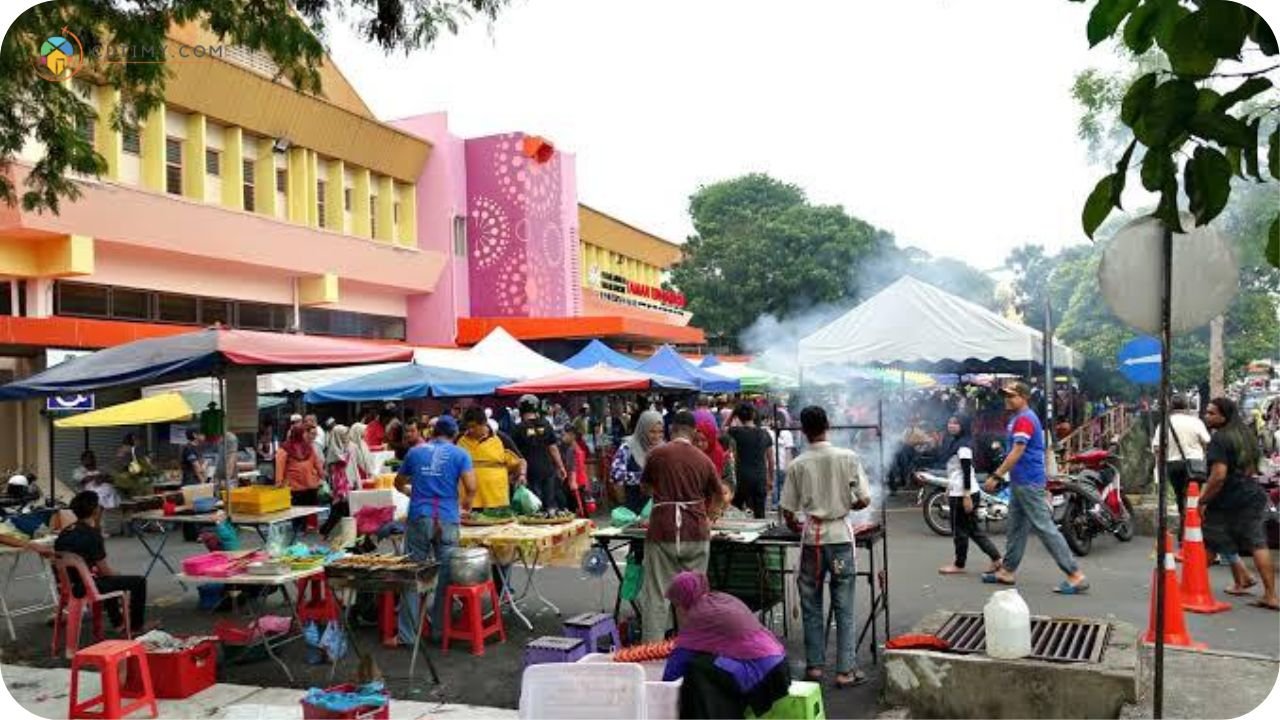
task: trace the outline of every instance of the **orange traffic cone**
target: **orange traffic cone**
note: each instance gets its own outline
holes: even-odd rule
[[[1209,579],[1207,554],[1203,540],[1202,527],[1198,509],[1199,495],[1198,483],[1190,482],[1187,490],[1186,513],[1186,528],[1184,533],[1183,550],[1185,561],[1183,565],[1180,589],[1183,609],[1193,612],[1205,614],[1223,612],[1231,609],[1231,603],[1217,601],[1213,596]]]
[[[1176,568],[1171,549],[1172,541],[1170,534],[1166,533],[1161,542],[1160,552],[1163,559],[1161,571],[1153,571],[1148,628],[1142,637],[1143,643],[1154,643],[1156,638],[1157,598],[1157,582],[1165,582],[1164,644],[1203,650],[1206,644],[1194,642],[1186,629]]]

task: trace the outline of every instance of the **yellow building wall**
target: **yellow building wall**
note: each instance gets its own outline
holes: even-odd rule
[[[166,115],[165,108],[162,103],[143,120],[140,135],[141,155],[140,159],[142,186],[158,192],[165,192],[165,173]]]
[[[193,113],[186,116],[186,139],[183,144],[183,196],[203,201],[205,197],[207,133],[207,119],[203,114]]]
[[[274,216],[276,211],[275,165],[273,139],[260,136],[257,141],[257,156],[255,162],[255,212],[267,216]]]
[[[326,211],[325,224],[327,228],[339,232],[345,232],[344,190],[345,180],[345,163],[340,160],[329,158],[327,162],[326,193],[325,201]]]
[[[307,149],[300,147],[290,147],[287,152],[287,174],[286,193],[287,215],[288,219],[296,223],[307,224],[309,216],[307,199],[308,195],[306,184],[307,172]]]
[[[396,192],[400,206],[400,215],[397,227],[397,241],[400,245],[408,247],[416,246],[417,238],[416,185],[410,184],[395,183]]]
[[[380,174],[377,179],[377,200],[378,206],[373,210],[376,214],[377,224],[375,239],[384,242],[389,242],[393,241],[394,223],[394,208],[395,196],[392,177]]]
[[[113,180],[119,180],[123,154],[121,133],[112,127],[112,119],[119,106],[120,93],[117,89],[99,85],[96,89],[96,110],[98,116],[95,127],[95,149],[106,161],[106,178]]]
[[[352,223],[351,234],[363,238],[371,238],[370,217],[370,173],[367,168],[359,167],[353,170],[353,181]]]

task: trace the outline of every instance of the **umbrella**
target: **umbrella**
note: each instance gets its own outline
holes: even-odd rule
[[[528,393],[543,394],[662,389],[695,390],[696,386],[692,382],[636,371],[610,367],[604,363],[592,367],[580,369],[542,378],[520,382],[498,388],[498,394],[515,395]]]
[[[451,369],[408,364],[315,388],[306,393],[305,401],[312,404],[327,402],[359,402],[375,400],[401,400],[426,397],[453,397],[491,395],[499,386],[509,383],[512,379]]]
[[[175,392],[158,395],[60,419],[54,421],[54,426],[59,429],[112,427],[183,421],[190,419],[197,413],[181,394]]]

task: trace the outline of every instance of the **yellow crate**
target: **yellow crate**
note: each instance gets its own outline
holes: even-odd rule
[[[263,486],[252,486],[243,488],[235,488],[230,491],[231,500],[230,505],[233,513],[239,513],[259,515],[287,510],[291,507],[291,497],[289,489]]]

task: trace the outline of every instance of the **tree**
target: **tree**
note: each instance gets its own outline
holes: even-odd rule
[[[60,199],[75,200],[80,194],[69,172],[98,177],[105,169],[105,161],[76,129],[96,117],[96,110],[72,90],[69,83],[50,82],[34,61],[47,37],[66,30],[76,35],[84,51],[85,72],[121,93],[121,111],[108,120],[116,130],[157,108],[164,98],[166,67],[163,60],[143,62],[105,62],[112,49],[162,49],[171,24],[202,23],[223,42],[266,53],[279,69],[279,77],[301,92],[316,94],[320,91],[318,67],[324,60],[325,19],[331,14],[347,15],[362,38],[386,50],[427,48],[446,30],[456,34],[461,23],[478,14],[493,20],[510,0],[199,0],[61,0],[39,4],[18,16],[0,44],[0,197],[7,205],[58,213]],[[43,145],[44,155],[35,163],[23,189],[16,188],[8,171],[18,152],[31,138]]]
[[[1082,217],[1084,230],[1091,238],[1113,209],[1122,210],[1122,195],[1131,166],[1139,166],[1142,186],[1160,197],[1153,214],[1176,231],[1181,231],[1179,192],[1184,191],[1197,226],[1207,224],[1225,209],[1232,192],[1232,176],[1263,183],[1280,179],[1280,129],[1273,129],[1280,104],[1272,92],[1280,47],[1274,31],[1256,11],[1228,0],[1096,0],[1085,30],[1091,47],[1119,34],[1126,48],[1138,55],[1151,52],[1160,66],[1127,84],[1120,102],[1120,119],[1134,134],[1112,172],[1100,180],[1085,202]],[[1272,214],[1264,248],[1269,263],[1280,268],[1280,213]],[[1108,99],[1108,88],[1087,82],[1082,91]],[[1262,174],[1260,156],[1270,127],[1266,159],[1268,178]],[[1223,60],[1239,63],[1240,68],[1218,69]],[[1134,154],[1140,144],[1144,152],[1135,165]]]
[[[802,189],[759,173],[701,187],[689,202],[695,233],[684,246],[684,260],[672,270],[671,282],[685,294],[696,323],[721,343],[737,346],[742,332],[765,316],[791,321],[821,306],[831,312],[870,296],[907,273],[986,306],[994,304],[993,282],[985,274],[957,260],[933,257],[917,248],[898,249],[892,235],[846,213],[840,206],[810,205]]]
[[[1045,304],[1046,285],[1052,268],[1042,246],[1029,244],[1018,247],[1011,251],[1006,260],[1006,266],[1016,274],[1013,286],[1013,309],[1024,318],[1042,316]]]

